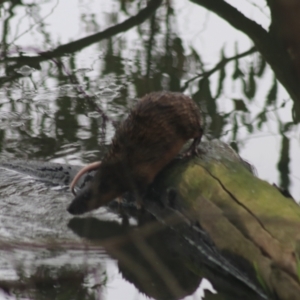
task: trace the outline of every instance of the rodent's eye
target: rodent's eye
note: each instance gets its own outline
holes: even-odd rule
[[[113,188],[113,184],[111,179],[105,179],[107,180],[102,180],[99,185],[98,187],[98,191],[101,193],[105,193],[111,191]]]
[[[98,186],[98,192],[102,193],[107,191],[108,189],[107,184],[104,184],[102,181]]]

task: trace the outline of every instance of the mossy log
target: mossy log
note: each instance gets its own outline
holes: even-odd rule
[[[197,222],[207,232],[217,248],[222,252],[228,253],[247,261],[252,267],[258,280],[266,292],[283,300],[290,299],[300,299],[299,257],[300,223],[300,207],[293,199],[284,197],[277,188],[253,175],[248,166],[229,146],[218,141],[202,143],[200,156],[195,158],[176,163],[166,169],[159,178],[157,185],[161,189],[168,191],[172,190],[172,199],[176,195],[176,206],[180,208],[179,210],[193,222]]]

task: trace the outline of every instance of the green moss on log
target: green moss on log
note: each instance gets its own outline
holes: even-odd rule
[[[245,259],[252,265],[256,265],[262,279],[267,285],[269,289],[284,299],[299,299],[300,292],[296,256],[298,252],[300,236],[300,206],[292,200],[285,197],[272,185],[254,176],[236,153],[226,145],[220,142],[202,143],[201,155],[196,158],[178,163],[166,171],[164,186],[169,187],[171,186],[177,190],[179,197],[179,205],[187,216],[191,219],[198,222],[207,231],[218,248],[222,251],[227,251]],[[285,290],[289,298],[282,297]]]

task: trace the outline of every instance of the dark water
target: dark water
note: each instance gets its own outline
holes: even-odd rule
[[[82,165],[102,158],[114,133],[114,124],[125,117],[138,98],[151,91],[162,90],[180,91],[192,97],[202,107],[207,139],[216,138],[229,144],[256,168],[260,177],[289,190],[299,200],[299,143],[299,126],[293,124],[291,114],[292,104],[285,90],[275,79],[272,71],[258,52],[253,51],[250,40],[213,15],[195,4],[183,1],[165,2],[141,24],[131,22],[114,27],[138,13],[145,5],[145,1],[61,1],[32,4],[15,1],[5,2],[0,8],[1,34],[0,87],[0,154],[3,161],[23,159]],[[127,269],[132,259],[111,250],[111,245],[131,227],[137,228],[140,223],[139,216],[121,217],[118,211],[112,212],[104,208],[92,214],[100,223],[92,223],[101,233],[97,238],[108,242],[99,244],[81,238],[86,236],[70,226],[71,216],[64,210],[73,197],[66,187],[47,185],[23,174],[1,169],[0,186],[1,207],[0,220],[0,239],[1,243],[0,272],[1,286],[14,291],[10,297],[38,299],[147,299],[144,294],[157,299],[199,299],[201,291],[199,286],[203,277],[213,279],[209,271],[192,273],[183,268],[177,258],[179,253],[173,253],[167,265],[174,275],[168,283],[155,270],[149,275],[139,269],[131,274]],[[268,25],[268,16],[254,6],[247,4],[239,9],[246,11],[264,25]],[[224,286],[224,294],[210,295],[208,299],[237,299],[228,282],[218,282],[219,292]],[[238,53],[245,53],[242,58],[232,60],[223,66],[215,67],[224,57],[233,57]],[[165,232],[154,241],[147,241],[150,245],[166,240]],[[130,249],[130,253],[138,256],[141,249]],[[142,268],[148,270],[147,259],[143,258]],[[166,261],[170,250],[158,257]],[[137,274],[148,276],[139,281]],[[170,268],[178,263],[178,271]],[[103,31],[112,26],[112,31]],[[96,36],[91,36],[98,32],[104,32]]]

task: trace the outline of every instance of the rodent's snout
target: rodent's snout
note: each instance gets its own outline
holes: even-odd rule
[[[88,203],[91,197],[91,193],[90,189],[85,189],[82,191],[76,196],[68,207],[67,210],[70,214],[75,215],[83,214],[84,213],[90,210],[88,208]]]

